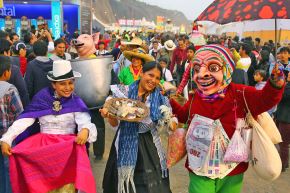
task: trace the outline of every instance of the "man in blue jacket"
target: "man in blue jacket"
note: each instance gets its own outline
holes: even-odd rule
[[[25,78],[24,77],[27,86],[30,99],[39,91],[43,88],[47,87],[51,85],[50,81],[46,78],[47,72],[52,71],[53,61],[47,57],[48,50],[47,45],[47,43],[41,40],[39,40],[34,43],[33,48],[34,53],[36,56],[36,58],[28,63]]]

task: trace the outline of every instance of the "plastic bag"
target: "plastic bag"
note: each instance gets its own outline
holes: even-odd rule
[[[242,138],[246,145],[247,147],[248,157],[249,158],[245,161],[248,162],[252,160],[252,137],[253,129],[251,128],[246,128],[248,129],[243,129],[241,130],[241,134]]]
[[[250,113],[248,113],[247,116],[247,121],[249,125],[253,128],[252,151],[252,157],[253,161],[252,162],[254,171],[262,178],[266,180],[274,180],[279,177],[282,167],[282,163],[278,152],[271,140],[265,132],[264,130],[258,122],[254,119]]]
[[[238,162],[236,163],[244,162],[248,160],[248,155],[247,146],[241,136],[241,132],[240,129],[237,128],[234,133],[227,149],[224,158],[224,162]]]
[[[186,154],[186,136],[187,130],[183,128],[179,128],[169,135],[168,140],[167,160],[167,164],[168,168],[172,167],[173,166],[181,160]]]
[[[272,118],[267,111],[257,116],[257,121],[261,126],[265,132],[269,137],[274,144],[277,144],[282,142],[281,134],[280,133],[277,127]]]

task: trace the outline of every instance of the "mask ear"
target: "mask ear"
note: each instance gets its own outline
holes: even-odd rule
[[[6,70],[3,74],[4,76],[3,77],[8,80],[10,79],[10,74],[11,70]]]
[[[98,32],[93,34],[92,35],[93,40],[95,44],[96,45],[97,45],[99,41],[99,38],[100,32]]]

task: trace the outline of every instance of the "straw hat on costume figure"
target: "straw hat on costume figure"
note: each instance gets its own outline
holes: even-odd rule
[[[135,37],[130,41],[121,41],[121,44],[126,45],[132,45],[141,46],[143,42],[140,38],[136,37]]]
[[[146,53],[144,49],[140,48],[136,48],[138,49],[135,49],[131,51],[124,51],[124,53],[123,53],[126,58],[132,62],[132,59],[135,58],[140,58],[143,62],[144,63],[152,61],[154,61],[154,58],[150,55]]]

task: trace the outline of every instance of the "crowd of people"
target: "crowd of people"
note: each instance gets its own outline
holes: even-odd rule
[[[170,33],[121,32],[110,32],[90,34],[78,34],[77,30],[72,36],[66,30],[59,39],[54,39],[51,32],[44,26],[39,26],[38,30],[29,32],[20,37],[15,33],[9,34],[0,30],[0,138],[2,154],[0,152],[0,193],[57,192],[81,192],[96,193],[95,182],[88,157],[88,144],[92,142],[95,159],[99,160],[103,158],[105,143],[105,119],[117,131],[112,144],[103,179],[103,193],[171,193],[168,169],[166,162],[166,152],[162,145],[158,129],[163,113],[160,106],[166,106],[172,115],[168,122],[168,129],[173,132],[177,129],[179,123],[183,123],[187,130],[186,143],[187,156],[186,167],[189,173],[188,193],[228,193],[239,193],[242,187],[243,175],[249,166],[247,161],[224,163],[223,158],[227,147],[236,129],[236,120],[245,118],[247,107],[255,117],[267,110],[275,121],[284,141],[278,145],[282,163],[282,173],[289,169],[290,117],[290,45],[281,45],[259,39],[205,35],[206,45],[194,45],[190,40],[190,34],[175,35]],[[140,122],[121,121],[111,116],[107,108],[89,110],[83,100],[74,93],[75,81],[86,74],[81,74],[72,70],[70,60],[96,58],[111,54],[114,60],[112,69],[111,94],[108,98],[128,98],[143,102],[150,110],[149,116]],[[186,98],[186,103],[182,106],[173,98],[177,96]],[[217,146],[215,150],[223,153],[211,153],[212,143],[223,144]]]

